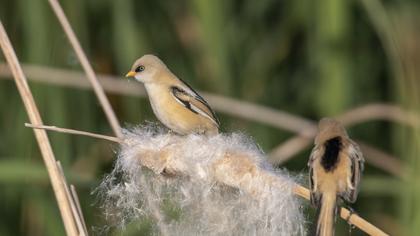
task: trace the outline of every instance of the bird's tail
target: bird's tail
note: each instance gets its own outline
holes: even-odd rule
[[[332,192],[332,193],[323,193],[319,202],[317,213],[317,220],[316,231],[315,235],[318,236],[333,236],[334,234],[334,227],[337,210],[336,203],[336,193]]]

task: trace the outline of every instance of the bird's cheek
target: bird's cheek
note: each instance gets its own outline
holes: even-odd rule
[[[135,77],[134,78],[138,81],[144,83],[144,77],[140,75],[135,75]]]

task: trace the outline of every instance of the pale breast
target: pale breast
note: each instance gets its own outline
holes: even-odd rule
[[[176,101],[170,91],[166,89],[166,87],[153,84],[146,84],[145,86],[149,97],[152,108],[155,114],[160,121],[166,126],[170,129],[180,134],[199,133],[210,133],[212,134],[217,133],[217,127],[207,118],[193,112],[188,109],[181,104]]]
[[[173,106],[172,102],[170,100],[169,94],[167,90],[161,88],[163,87],[152,84],[145,84],[146,91],[147,91],[150,103],[153,111],[157,118],[166,126],[167,126],[172,129],[171,126],[173,126],[171,120],[171,114],[168,113],[172,110],[171,106]]]

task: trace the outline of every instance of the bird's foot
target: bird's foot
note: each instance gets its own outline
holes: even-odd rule
[[[351,233],[351,231],[355,226],[350,222],[351,218],[354,214],[357,215],[358,215],[356,211],[352,208],[349,206],[345,207],[348,209],[349,213],[349,215],[347,216],[345,220],[346,220],[346,221],[349,225],[350,226],[349,230]]]

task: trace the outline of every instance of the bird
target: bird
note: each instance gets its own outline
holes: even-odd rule
[[[133,77],[138,81],[143,83],[150,101],[152,109],[158,120],[171,130],[179,135],[198,134],[203,134],[207,136],[215,135],[219,133],[219,129],[220,123],[215,113],[205,99],[192,89],[192,87],[172,73],[168,67],[156,55],[146,54],[135,61],[130,70],[125,77]]]
[[[318,132],[314,141],[315,146],[312,150],[308,163],[309,170],[310,199],[313,206],[317,207],[317,214],[316,227],[313,231],[313,234],[319,236],[334,236],[334,225],[338,209],[337,206],[337,200],[342,199],[350,203],[354,203],[357,198],[359,185],[364,167],[364,157],[359,147],[354,141],[350,139],[344,127],[337,120],[330,118],[322,118],[318,124]]]

